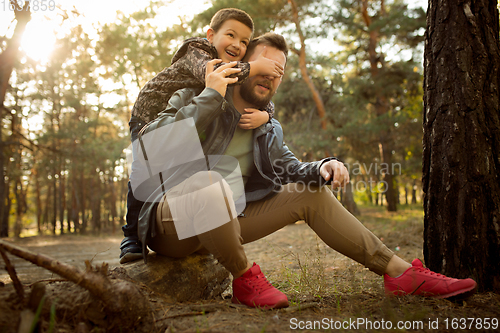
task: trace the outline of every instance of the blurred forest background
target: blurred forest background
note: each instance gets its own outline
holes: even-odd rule
[[[0,11],[10,22],[7,29],[0,31],[1,102],[0,173],[0,237],[17,236],[38,233],[80,233],[116,230],[125,223],[127,182],[128,178],[124,149],[130,144],[128,125],[131,108],[141,87],[171,62],[171,58],[183,40],[193,36],[204,36],[211,17],[219,8],[236,7],[245,10],[252,16],[256,25],[255,34],[274,31],[285,35],[291,49],[284,79],[275,99],[276,117],[283,125],[287,145],[304,162],[329,156],[338,156],[350,169],[352,186],[339,196],[350,211],[356,213],[358,204],[385,205],[389,211],[396,211],[399,205],[420,203],[422,166],[423,46],[426,20],[424,10],[412,1],[392,0],[214,0],[199,13],[172,25],[158,24],[157,14],[171,7],[170,1],[144,2],[144,8],[131,13],[117,12],[111,23],[83,24],[85,16],[76,8],[64,8],[55,1],[54,20],[58,25],[50,57],[34,60],[20,45],[24,29],[35,16],[49,14],[40,10],[18,11],[6,8],[8,0]]]

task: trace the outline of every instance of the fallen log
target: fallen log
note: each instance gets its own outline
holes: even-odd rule
[[[36,265],[45,268],[78,285],[86,289],[95,298],[102,302],[103,306],[103,310],[109,320],[107,328],[108,331],[121,331],[125,328],[134,328],[134,331],[138,331],[149,332],[152,328],[152,312],[149,303],[137,286],[130,282],[122,280],[111,280],[107,277],[108,265],[104,264],[100,267],[92,267],[89,262],[86,262],[87,268],[84,273],[76,267],[58,261],[42,254],[32,252],[0,239],[0,248],[14,255],[31,262]]]

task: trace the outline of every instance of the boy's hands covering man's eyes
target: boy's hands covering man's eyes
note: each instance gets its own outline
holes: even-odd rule
[[[250,76],[260,75],[265,76],[281,77],[284,73],[284,69],[280,63],[274,60],[270,59],[266,57],[266,47],[264,47],[262,51],[258,56],[258,58],[254,61],[249,62],[250,64]]]

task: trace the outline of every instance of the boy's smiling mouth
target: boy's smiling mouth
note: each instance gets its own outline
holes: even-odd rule
[[[226,52],[226,54],[233,58],[238,56],[238,54],[236,52],[228,50],[224,51]]]

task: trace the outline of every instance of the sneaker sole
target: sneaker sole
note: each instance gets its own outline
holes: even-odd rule
[[[128,252],[130,253],[127,253],[120,258],[120,264],[123,264],[141,259],[142,257],[142,253],[134,253]]]
[[[276,309],[285,308],[289,306],[289,304],[288,300],[283,300],[273,305],[268,305],[258,306],[254,304],[250,305],[244,303],[239,301],[236,297],[232,297],[231,301],[235,304],[240,304],[255,308],[257,308],[265,310]]]
[[[438,299],[443,299],[452,298],[458,300],[467,298],[471,296],[476,292],[477,288],[477,284],[470,288],[462,289],[445,295],[441,295],[434,297]]]
[[[416,296],[433,298],[438,299],[444,299],[451,298],[459,300],[460,299],[464,299],[469,297],[475,293],[477,289],[477,284],[472,287],[458,290],[448,294],[441,295],[423,294],[419,294],[415,295],[406,293],[401,290],[385,291],[386,297],[390,297],[390,298],[402,296]]]

